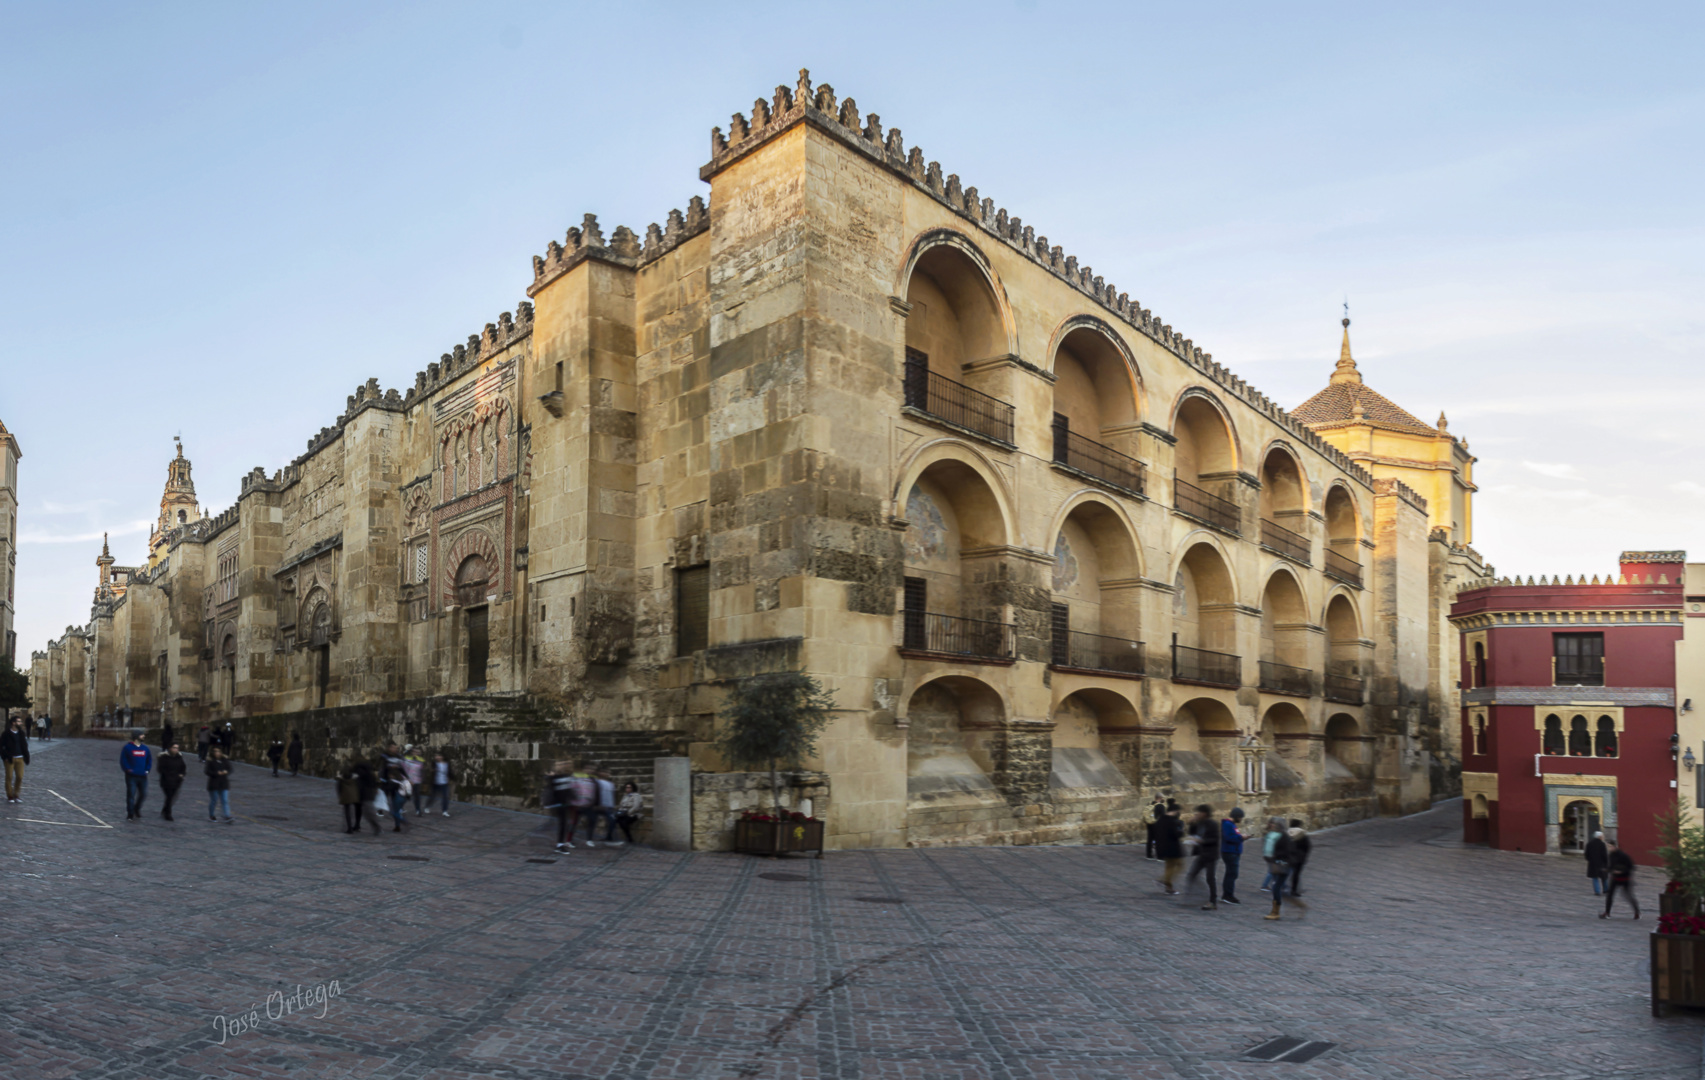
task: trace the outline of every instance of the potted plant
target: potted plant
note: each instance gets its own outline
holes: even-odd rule
[[[799,813],[783,811],[780,804],[780,772],[784,768],[797,768],[816,751],[816,740],[829,721],[834,705],[833,697],[816,680],[802,672],[781,672],[748,677],[736,683],[721,714],[723,723],[716,746],[731,765],[751,769],[767,766],[771,778],[772,810],[767,814],[749,810],[736,825],[735,849],[747,853],[774,855],[790,851],[815,850],[821,857],[823,822]]]
[[[1677,799],[1668,810],[1655,816],[1662,842],[1655,852],[1662,858],[1670,880],[1660,898],[1660,918],[1651,939],[1652,1008],[1654,1016],[1661,1016],[1668,1005],[1705,1007],[1705,918],[1700,915],[1700,898],[1705,895],[1705,830],[1695,823],[1693,811],[1685,798]]]

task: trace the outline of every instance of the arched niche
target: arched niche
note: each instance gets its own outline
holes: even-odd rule
[[[911,798],[940,798],[956,794],[995,795],[989,775],[993,768],[992,738],[1006,718],[1006,707],[1000,693],[985,682],[968,676],[948,675],[927,680],[914,690],[906,703],[908,792]]]
[[[1171,741],[1173,783],[1179,789],[1198,789],[1219,785],[1230,785],[1237,772],[1235,757],[1238,732],[1235,717],[1227,705],[1215,698],[1199,697],[1184,702],[1174,711]]]
[[[1013,353],[1010,322],[999,286],[987,258],[967,237],[947,229],[924,234],[915,244],[906,270],[903,295],[911,307],[906,319],[905,342],[908,352],[925,356],[931,371],[960,383],[966,381],[965,364]]]
[[[1052,599],[1053,663],[1062,666],[1142,674],[1140,596],[1142,564],[1139,542],[1130,521],[1114,503],[1097,493],[1074,497],[1055,526],[1051,549],[1055,560],[1050,578]]]
[[[1263,661],[1295,667],[1308,667],[1310,627],[1307,606],[1301,586],[1293,572],[1287,567],[1282,566],[1272,570],[1262,594],[1261,657]]]
[[[1137,711],[1128,699],[1106,688],[1083,688],[1066,696],[1054,707],[1050,786],[1057,788],[1127,788],[1132,786],[1126,774],[1109,754],[1103,735],[1103,728],[1116,736],[1138,725]]]

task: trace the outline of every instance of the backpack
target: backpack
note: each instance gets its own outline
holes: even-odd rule
[[[595,804],[597,797],[597,787],[595,781],[589,777],[575,776],[570,779],[568,803],[571,807],[584,808]]]

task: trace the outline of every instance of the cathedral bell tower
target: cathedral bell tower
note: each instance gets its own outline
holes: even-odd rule
[[[159,519],[150,536],[150,555],[155,557],[173,529],[200,519],[201,515],[191,475],[191,462],[184,456],[181,439],[175,439],[176,455],[168,464],[168,476],[161,501]]]

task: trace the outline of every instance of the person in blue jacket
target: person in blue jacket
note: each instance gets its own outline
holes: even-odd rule
[[[1241,807],[1234,807],[1226,818],[1221,821],[1220,856],[1225,866],[1221,901],[1232,904],[1241,904],[1235,895],[1235,886],[1238,878],[1240,861],[1245,835],[1241,830],[1241,823],[1246,815]]]
[[[121,748],[120,763],[126,779],[127,797],[127,821],[140,819],[142,805],[147,795],[147,781],[153,765],[152,751],[143,743],[144,731],[135,728],[132,732],[131,740]]]

